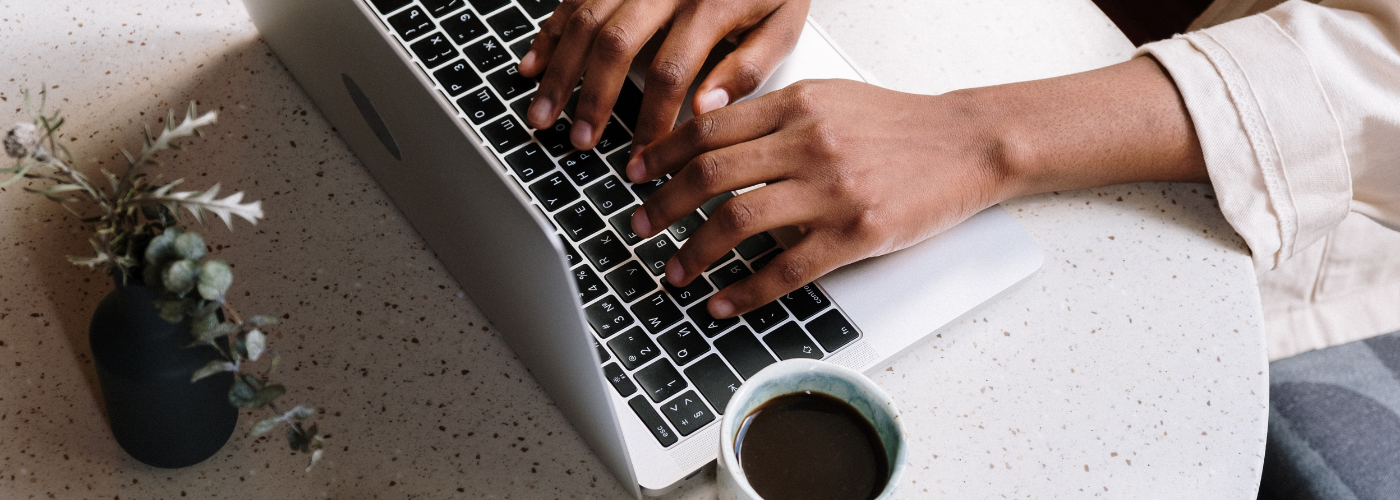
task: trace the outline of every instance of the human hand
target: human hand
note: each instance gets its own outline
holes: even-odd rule
[[[722,38],[737,42],[738,48],[724,58],[698,87],[692,110],[697,115],[724,106],[755,91],[795,46],[811,0],[565,0],[543,25],[530,50],[521,60],[518,71],[527,78],[544,74],[526,118],[531,126],[542,130],[554,124],[586,69],[570,139],[575,148],[586,149],[597,145],[634,57],[655,33],[665,30],[665,38],[647,74],[645,92],[633,140],[636,146],[644,145],[671,130],[688,89],[711,50]]]
[[[748,236],[783,226],[795,225],[804,233],[800,241],[755,274],[715,294],[708,308],[717,319],[748,312],[845,264],[905,248],[950,227],[1009,196],[1006,172],[991,137],[975,125],[973,104],[960,94],[925,96],[902,93],[848,80],[804,81],[760,98],[700,115],[641,151],[626,169],[632,182],[645,182],[678,170],[633,216],[633,228],[642,238],[657,234],[716,195],[762,183],[769,184],[726,201],[693,235],[666,265],[666,280],[683,287]]]

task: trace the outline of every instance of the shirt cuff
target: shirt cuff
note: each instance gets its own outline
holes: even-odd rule
[[[1268,270],[1324,237],[1348,214],[1351,196],[1351,179],[1340,126],[1309,60],[1293,38],[1268,16],[1257,15],[1140,47],[1137,55],[1152,55],[1171,75],[1191,116],[1223,214],[1251,248],[1257,269]]]

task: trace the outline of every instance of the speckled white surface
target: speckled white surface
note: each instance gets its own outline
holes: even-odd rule
[[[84,252],[83,232],[60,208],[8,187],[0,201],[0,498],[617,498],[625,494],[558,413],[268,50],[236,0],[74,2],[0,1],[0,119],[20,119],[19,90],[48,84],[69,119],[65,140],[88,168],[114,165],[117,146],[137,147],[140,126],[193,99],[221,110],[220,124],[170,161],[166,174],[202,187],[217,181],[263,200],[270,217],[257,227],[207,231],[218,255],[236,264],[239,309],[288,315],[272,344],[283,351],[291,398],[325,407],[321,428],[330,434],[327,461],[309,475],[278,440],[247,438],[248,417],[219,456],[177,472],[150,468],[123,455],[107,432],[86,340],[88,316],[110,286],[103,277],[69,266],[62,256]],[[873,377],[903,409],[913,448],[901,497],[1245,498],[1254,495],[1264,448],[1267,372],[1258,295],[1244,244],[1224,222],[1206,186],[1149,184],[1028,197],[1005,204],[1046,250],[1047,263],[1037,276],[1005,297],[944,330]],[[1088,0],[898,1],[846,2],[816,0],[812,14],[856,61],[892,88],[926,93],[1069,73],[1124,60],[1133,48]],[[700,476],[672,498],[712,498],[712,477]]]

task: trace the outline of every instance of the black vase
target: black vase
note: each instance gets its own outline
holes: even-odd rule
[[[230,404],[227,396],[234,374],[226,372],[191,383],[192,374],[212,360],[222,359],[217,350],[208,346],[186,348],[192,341],[188,323],[172,324],[161,319],[153,303],[157,293],[134,279],[124,285],[118,277],[116,288],[103,299],[94,313],[90,327],[90,343],[107,410],[110,427],[119,445],[134,458],[148,465],[164,468],[180,468],[196,464],[214,455],[227,442],[237,424],[238,409]]]

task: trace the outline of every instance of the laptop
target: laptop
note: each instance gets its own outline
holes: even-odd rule
[[[663,494],[715,461],[718,450],[719,418],[731,393],[760,369],[779,360],[800,357],[821,359],[864,372],[874,371],[939,328],[1000,295],[1033,274],[1044,261],[1037,243],[999,207],[989,208],[948,231],[905,250],[846,266],[747,315],[722,321],[709,317],[704,304],[710,294],[762,268],[795,237],[792,230],[750,237],[687,288],[662,283],[664,262],[726,197],[718,198],[651,239],[638,238],[630,229],[630,215],[664,180],[634,186],[622,173],[645,84],[636,71],[627,80],[598,148],[576,152],[567,140],[570,106],[554,128],[533,131],[522,120],[537,83],[516,74],[515,65],[558,0],[243,0],[259,31],[305,90],[602,461],[635,496]],[[842,78],[870,82],[810,19],[795,49],[756,96],[808,78]]]

